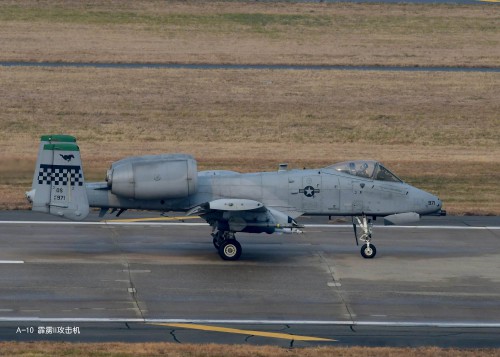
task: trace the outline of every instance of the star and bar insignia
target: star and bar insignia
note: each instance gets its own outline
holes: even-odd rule
[[[311,186],[307,186],[303,189],[299,189],[299,193],[303,193],[306,197],[314,197],[315,194],[320,192],[320,190],[319,189],[315,189]]]

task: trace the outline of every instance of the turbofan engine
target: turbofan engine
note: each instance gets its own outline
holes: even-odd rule
[[[135,199],[164,199],[181,198],[186,197],[196,192],[197,188],[197,162],[191,155],[181,154],[165,154],[163,155],[150,155],[139,157],[133,157],[121,160],[113,163],[107,172],[106,179],[112,193],[123,197]]]

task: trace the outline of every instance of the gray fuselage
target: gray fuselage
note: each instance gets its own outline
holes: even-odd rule
[[[371,216],[385,216],[397,213],[415,212],[421,215],[431,214],[441,209],[441,201],[433,195],[403,182],[391,182],[355,176],[329,168],[310,170],[297,170],[255,173],[239,173],[231,171],[203,171],[198,173],[198,185],[196,193],[184,198],[143,200],[124,198],[111,193],[106,183],[87,183],[87,193],[90,207],[103,208],[138,209],[168,211],[186,211],[195,206],[218,199],[231,198],[247,199],[262,202],[266,207],[279,209],[294,218],[303,214],[310,215],[341,216],[355,216],[363,214]]]

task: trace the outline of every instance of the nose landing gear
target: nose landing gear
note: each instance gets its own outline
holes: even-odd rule
[[[360,219],[359,217],[353,217],[353,227],[357,246],[358,244],[359,246],[358,239],[364,242],[366,244],[363,244],[360,251],[363,258],[370,259],[375,257],[376,253],[376,247],[371,243],[372,237],[372,231],[373,223],[363,214]],[[358,238],[357,231],[357,227],[355,221],[356,220],[362,231],[362,235]]]

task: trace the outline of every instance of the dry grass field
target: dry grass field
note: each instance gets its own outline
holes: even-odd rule
[[[334,64],[357,65],[460,66],[500,66],[500,11],[496,5],[477,6],[394,4],[349,4],[230,2],[192,1],[124,1],[30,0],[21,1],[5,0],[0,3],[0,60],[41,61],[104,61],[246,63]]]
[[[101,180],[110,162],[124,156],[169,152],[187,152],[196,156],[201,169],[275,170],[280,161],[297,168],[327,165],[340,160],[367,158],[381,160],[406,181],[440,195],[449,211],[456,214],[500,214],[500,191],[496,188],[500,177],[500,100],[500,73],[241,70],[199,70],[0,67],[0,208],[28,208],[23,194],[30,186],[38,139],[41,134],[65,133],[77,136],[82,152],[87,180]],[[0,5],[0,61],[103,61],[321,64],[439,66],[498,66],[500,62],[500,10],[491,6],[348,4],[267,4],[251,2],[198,2],[131,1],[88,2],[48,0],[44,1],[3,1]]]
[[[449,349],[431,347],[427,348],[376,348],[354,347],[350,348],[336,347],[319,347],[286,349],[278,347],[242,345],[217,345],[213,344],[201,345],[162,343],[138,343],[134,344],[118,343],[91,343],[81,344],[41,342],[36,344],[26,343],[0,342],[0,356],[21,356],[25,357],[66,356],[126,357],[131,356],[161,356],[178,357],[182,356],[201,357],[209,357],[213,356],[222,357],[244,357],[248,356],[273,357],[327,357],[333,357],[337,356],[348,357],[368,356],[389,357],[403,356],[414,357],[487,357],[499,356],[499,349],[479,349],[471,350]]]
[[[87,179],[102,180],[109,163],[124,156],[169,152],[188,152],[196,156],[202,169],[217,168],[244,171],[276,169],[279,162],[288,162],[295,168],[325,166],[337,161],[359,158],[371,158],[383,161],[406,181],[439,194],[444,201],[447,209],[454,213],[500,213],[500,191],[495,188],[500,178],[499,109],[500,74],[438,72],[434,73],[355,72],[345,71],[276,71],[138,69],[2,68],[0,72],[0,105],[2,109],[0,129],[3,135],[0,145],[0,187],[2,208],[27,207],[22,193],[30,186],[39,135],[45,133],[68,133],[76,136],[81,147]]]

